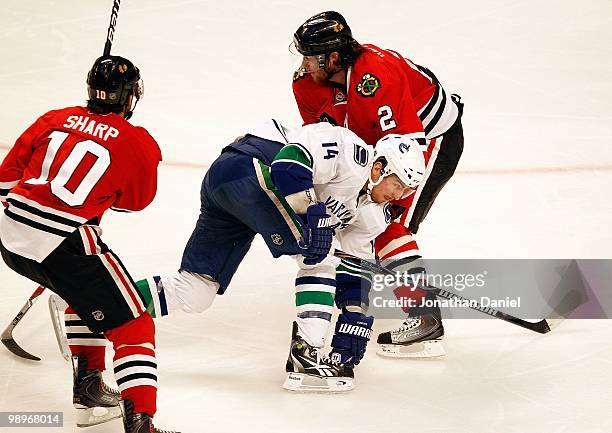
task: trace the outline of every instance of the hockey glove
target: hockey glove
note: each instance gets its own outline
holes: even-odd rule
[[[326,213],[326,206],[322,203],[309,205],[305,215],[298,215],[303,229],[303,239],[298,245],[303,251],[301,254],[305,257],[304,262],[307,265],[313,265],[319,263],[325,259],[329,252],[332,244],[335,233],[335,226],[332,226],[332,217]]]
[[[341,314],[338,317],[336,324],[335,332],[331,343],[332,349],[331,358],[344,364],[349,364],[358,365],[364,356],[368,342],[372,334],[372,328],[374,320],[374,316],[366,316],[361,313],[347,311],[344,307]]]

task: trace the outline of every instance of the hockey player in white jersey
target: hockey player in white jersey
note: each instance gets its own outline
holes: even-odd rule
[[[423,178],[424,159],[417,143],[403,137],[391,135],[382,139],[375,151],[348,129],[323,123],[290,130],[272,120],[227,146],[212,164],[203,181],[201,193],[201,212],[193,233],[185,248],[180,269],[177,275],[151,278],[137,283],[144,298],[149,300],[149,311],[156,317],[179,309],[191,313],[205,311],[217,295],[224,293],[256,234],[260,233],[274,257],[295,255],[299,268],[295,282],[297,317],[294,323],[285,384],[285,389],[307,391],[345,391],[353,388],[353,367],[362,357],[371,333],[373,318],[344,304],[333,341],[332,358],[321,353],[329,330],[337,285],[344,281],[345,287],[338,287],[344,296],[355,297],[354,289],[362,284],[343,267],[338,268],[344,277],[337,280],[335,271],[341,261],[333,256],[333,247],[339,247],[362,258],[374,258],[372,241],[391,222],[387,203],[413,193]]]

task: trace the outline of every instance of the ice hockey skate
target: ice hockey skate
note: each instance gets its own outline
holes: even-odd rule
[[[123,413],[123,417],[125,433],[181,433],[177,431],[162,430],[154,427],[152,417],[145,413],[134,413],[134,406],[132,400],[121,400],[121,406]]]
[[[298,328],[297,323],[294,322],[289,356],[286,365],[287,377],[282,387],[290,391],[307,392],[344,392],[352,390],[354,386],[353,380],[354,376],[352,368],[323,356],[318,349],[310,345],[297,334]]]
[[[427,314],[415,317],[409,317],[403,322],[399,328],[379,334],[377,341],[380,346],[377,352],[380,356],[400,358],[427,358],[440,357],[446,354],[443,345],[441,341],[444,335],[444,329],[442,323],[441,318],[433,314]]]
[[[98,370],[87,370],[87,362],[84,357],[72,356],[73,368],[73,403],[76,410],[77,408],[77,427],[87,427],[99,424],[121,417],[121,411],[119,404],[121,398],[119,392],[108,387],[103,381],[101,372]]]

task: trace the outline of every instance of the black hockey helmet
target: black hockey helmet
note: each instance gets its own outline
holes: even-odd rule
[[[318,14],[311,17],[298,28],[294,35],[294,44],[299,53],[305,56],[313,56],[330,53],[335,51],[343,53],[354,41],[351,30],[345,19],[340,13],[333,11],[327,11]]]
[[[132,108],[127,106],[131,94],[135,99],[134,106],[143,95],[143,88],[139,70],[132,62],[127,59],[120,56],[108,55],[97,58],[88,74],[87,80],[89,100],[89,104],[110,112],[119,112],[124,111],[127,119],[131,116]]]

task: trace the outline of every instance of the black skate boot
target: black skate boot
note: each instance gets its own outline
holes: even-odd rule
[[[87,370],[87,362],[85,358],[81,356],[72,356],[73,368],[73,403],[78,412],[77,421],[77,427],[86,427],[95,425],[109,421],[113,419],[121,417],[121,411],[119,407],[120,394],[117,390],[113,390],[104,383],[100,370]]]
[[[286,365],[287,376],[282,388],[292,391],[315,392],[338,392],[349,391],[354,388],[353,380],[354,376],[352,367],[340,363],[320,354],[317,348],[310,345],[298,335],[298,324],[293,322],[292,340],[289,355]]]
[[[181,432],[162,430],[154,427],[153,424],[152,417],[145,413],[134,413],[134,405],[132,401],[128,399],[129,400],[122,400],[122,404],[123,412],[125,433],[179,433]]]
[[[437,314],[425,314],[417,317],[408,317],[399,328],[379,334],[377,341],[380,347],[377,353],[382,356],[390,357],[411,358],[424,358],[437,357],[445,355],[445,351],[441,342],[444,335],[444,330],[441,319]]]

